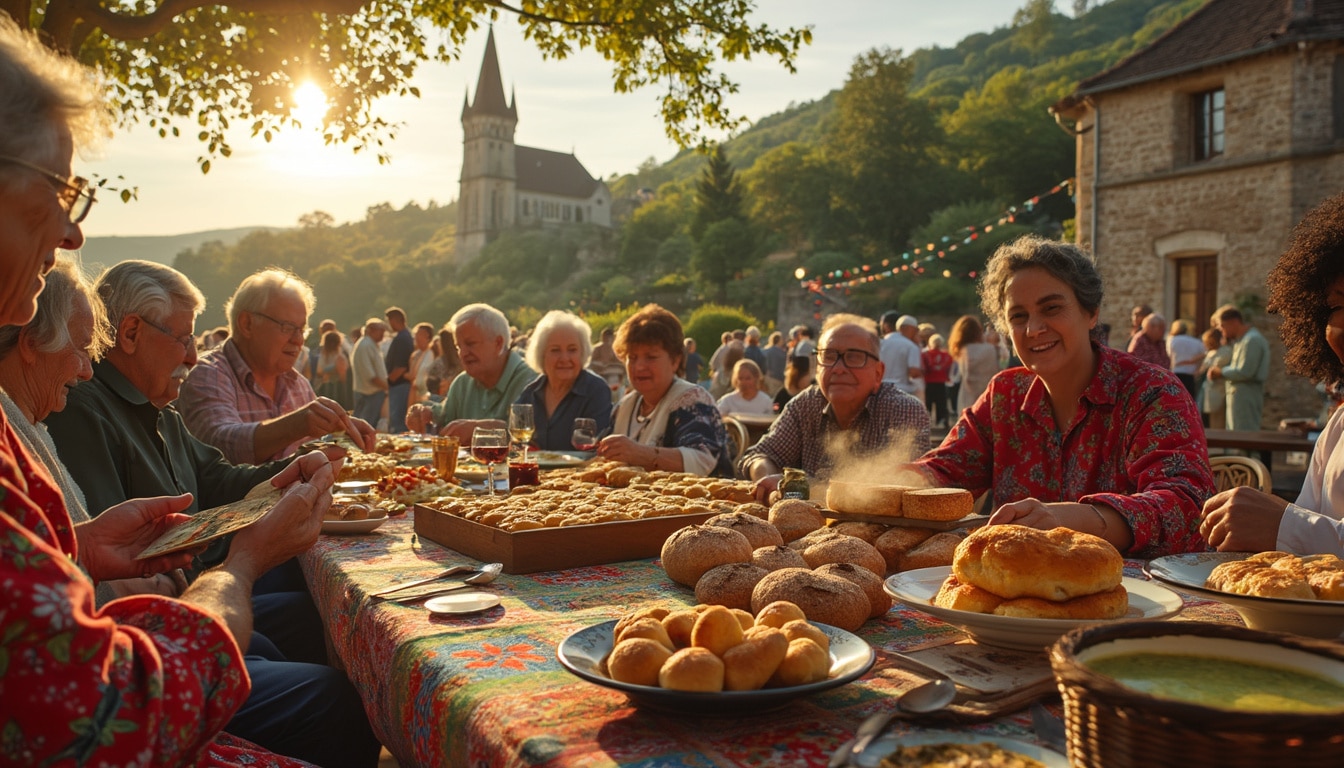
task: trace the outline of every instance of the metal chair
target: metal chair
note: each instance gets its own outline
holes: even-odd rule
[[[731,416],[723,416],[722,420],[728,435],[734,444],[733,459],[735,463],[750,445],[750,435],[746,426],[735,418]]]
[[[1254,458],[1239,456],[1219,456],[1210,458],[1210,465],[1213,472],[1216,489],[1222,491],[1244,486],[1254,488],[1270,494],[1273,489],[1270,472],[1262,462]]]

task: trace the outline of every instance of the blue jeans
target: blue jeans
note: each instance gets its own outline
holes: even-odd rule
[[[388,392],[388,433],[397,434],[407,431],[407,427],[405,421],[408,408],[411,385],[409,381],[403,381],[390,385]]]
[[[381,414],[381,410],[386,393],[381,391],[368,394],[355,393],[354,398],[355,403],[354,416],[362,419],[376,427]]]

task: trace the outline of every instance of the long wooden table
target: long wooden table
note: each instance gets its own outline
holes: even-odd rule
[[[371,601],[367,594],[392,584],[429,575],[451,564],[476,563],[472,558],[413,536],[411,519],[398,517],[367,536],[324,536],[300,559],[334,651],[361,694],[377,735],[404,768],[420,766],[589,768],[595,766],[737,767],[770,765],[821,766],[867,715],[892,705],[892,697],[913,682],[891,652],[915,652],[964,640],[960,631],[925,614],[898,606],[881,618],[870,620],[857,632],[877,650],[877,666],[857,682],[792,703],[776,712],[735,717],[670,716],[634,708],[623,694],[577,679],[557,664],[556,647],[568,634],[645,605],[687,606],[695,602],[693,592],[668,580],[654,559],[522,575],[504,575],[489,588],[502,596],[502,605],[479,614],[438,617],[420,606]],[[979,724],[953,727],[1034,742],[1023,701],[1014,711]],[[1237,621],[1223,605],[1188,600],[1187,617]],[[893,727],[897,733],[925,727],[926,723],[903,722]]]
[[[1297,432],[1291,431],[1260,430],[1256,431],[1207,429],[1205,434],[1208,447],[1258,452],[1261,461],[1272,470],[1272,454],[1276,452],[1298,452],[1311,453],[1315,446],[1315,441]]]

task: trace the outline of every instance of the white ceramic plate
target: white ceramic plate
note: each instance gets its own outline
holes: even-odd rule
[[[1008,617],[944,608],[932,604],[932,600],[951,571],[949,565],[896,573],[884,582],[884,591],[907,606],[931,615],[958,627],[982,644],[1021,650],[1039,651],[1052,644],[1068,631],[1080,626],[1101,623],[1106,620],[1039,619]],[[1122,582],[1129,594],[1129,609],[1124,619],[1162,619],[1177,614],[1184,605],[1181,597],[1165,587],[1151,582],[1125,577]]]
[[[552,469],[579,466],[596,455],[592,452],[529,451],[529,460],[535,460],[540,469]]]
[[[1205,583],[1213,569],[1221,563],[1246,559],[1251,553],[1214,553],[1172,555],[1155,559],[1147,564],[1144,569],[1151,577],[1181,590],[1222,602],[1233,608],[1251,629],[1288,632],[1312,637],[1336,638],[1344,634],[1344,602],[1262,597],[1234,594],[1206,587]]]
[[[606,675],[603,662],[612,649],[612,634],[616,621],[612,620],[573,632],[561,642],[556,653],[559,663],[576,676],[593,683],[624,692],[635,705],[665,712],[706,716],[715,715],[739,716],[745,713],[763,712],[780,708],[801,697],[847,684],[865,674],[875,662],[875,652],[867,642],[847,631],[824,624],[815,624],[829,637],[831,662],[830,677],[824,681],[793,687],[711,693],[674,691],[653,686],[634,685],[613,680]]]
[[[333,493],[339,495],[354,495],[367,493],[371,492],[377,481],[369,480],[352,480],[333,483]]]
[[[387,516],[358,520],[323,520],[321,532],[325,534],[338,535],[346,535],[370,533],[382,525],[387,520]]]
[[[1005,750],[1039,761],[1048,768],[1069,768],[1070,764],[1064,755],[1043,747],[1009,738],[968,732],[936,731],[922,730],[901,735],[889,734],[873,742],[855,762],[862,768],[876,768],[884,757],[893,752],[899,747],[949,743],[956,744],[975,744],[987,742],[994,744]]]
[[[431,612],[437,614],[461,614],[478,612],[492,608],[500,604],[500,599],[497,594],[477,591],[449,594],[430,599],[423,604]]]

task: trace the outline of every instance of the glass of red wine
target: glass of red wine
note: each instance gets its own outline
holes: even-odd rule
[[[589,418],[576,418],[573,423],[572,444],[579,451],[592,451],[596,449],[598,438],[596,420]]]
[[[509,435],[507,430],[506,429],[474,428],[471,449],[473,457],[478,461],[487,465],[487,479],[488,491],[489,495],[495,495],[496,491],[493,470],[495,464],[507,459],[509,447]]]

